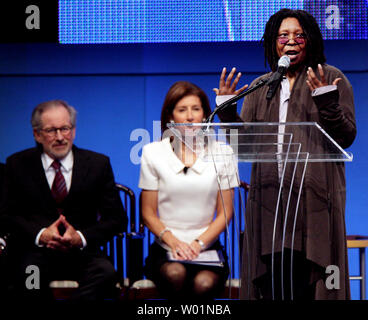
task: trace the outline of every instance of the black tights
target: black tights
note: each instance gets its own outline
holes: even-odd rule
[[[213,299],[217,294],[219,287],[219,282],[220,276],[214,272],[209,270],[201,270],[194,272],[190,270],[183,264],[176,262],[165,262],[160,269],[160,279],[158,287],[160,287],[163,294],[170,300],[176,300],[192,298],[196,299],[207,300]]]

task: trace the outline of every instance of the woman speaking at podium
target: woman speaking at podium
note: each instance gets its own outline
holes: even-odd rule
[[[288,191],[284,184],[279,210],[275,210],[280,186],[280,167],[274,163],[254,163],[252,168],[251,187],[248,198],[246,215],[248,229],[244,238],[250,245],[243,244],[242,299],[350,299],[345,224],[345,204],[346,196],[345,171],[343,162],[308,162],[297,217],[294,237],[292,237],[295,211],[289,210],[287,222],[284,215],[287,206]],[[352,87],[348,80],[340,70],[325,63],[323,40],[318,24],[312,15],[305,11],[282,9],[270,17],[266,25],[263,40],[265,59],[274,73],[278,72],[278,61],[283,56],[289,57],[290,65],[284,77],[280,78],[279,87],[264,86],[245,97],[239,118],[235,105],[225,109],[218,115],[223,122],[317,122],[333,140],[343,148],[349,147],[354,141],[356,134],[356,126]],[[241,75],[234,78],[234,68],[226,79],[226,68],[220,76],[220,89],[213,89],[218,95],[237,94],[240,90],[234,91]],[[330,271],[335,270],[333,283],[327,281]],[[254,80],[250,87],[262,79],[270,77],[271,73]],[[290,206],[296,208],[296,195],[292,196]],[[282,236],[284,227],[287,232],[283,247]],[[296,174],[296,181],[301,181],[301,169]],[[305,146],[309,141],[301,141]],[[275,91],[267,97],[270,90]]]

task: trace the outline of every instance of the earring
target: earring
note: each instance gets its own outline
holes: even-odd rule
[[[170,123],[174,124],[175,123],[174,120],[170,120]]]

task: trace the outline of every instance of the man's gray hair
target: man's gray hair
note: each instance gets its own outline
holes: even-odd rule
[[[76,126],[76,122],[77,112],[74,107],[70,106],[66,101],[55,99],[57,100],[52,100],[41,103],[35,107],[35,108],[32,113],[31,122],[32,128],[38,130],[42,129],[42,126],[41,117],[43,113],[44,112],[50,109],[61,106],[65,108],[69,112],[71,123],[71,124],[74,128]]]

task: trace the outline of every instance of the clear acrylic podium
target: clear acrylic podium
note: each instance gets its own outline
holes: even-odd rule
[[[353,158],[352,154],[342,149],[318,124],[313,122],[285,123],[254,123],[211,123],[179,124],[171,123],[167,125],[169,129],[168,135],[174,135],[179,143],[183,143],[195,152],[197,156],[206,161],[211,161],[216,169],[217,163],[225,161],[229,171],[229,175],[235,174],[239,183],[241,173],[239,169],[241,163],[252,163],[252,171],[257,165],[266,167],[261,187],[272,185],[277,187],[277,196],[267,205],[273,207],[273,230],[270,230],[272,277],[271,284],[274,298],[274,262],[275,252],[281,253],[281,282],[282,300],[284,296],[284,277],[290,276],[291,289],[291,299],[293,299],[293,256],[295,233],[297,226],[299,207],[308,164],[312,163],[333,162],[350,162]],[[252,242],[249,233],[253,231],[248,228],[245,218],[244,237],[245,255],[251,251]],[[251,279],[241,279],[242,290],[249,293]],[[286,247],[291,250],[291,261],[284,261],[284,251]],[[284,275],[283,269],[287,262],[290,267],[290,275]],[[254,267],[249,264],[238,267],[250,269]],[[250,181],[251,187],[257,181]],[[238,214],[245,215],[245,210]],[[242,253],[238,250],[239,258]],[[229,232],[227,225],[225,232]],[[257,176],[251,178],[257,180]]]

